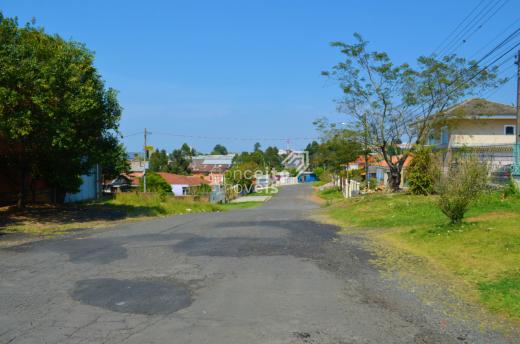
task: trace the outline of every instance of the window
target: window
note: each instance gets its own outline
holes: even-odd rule
[[[441,144],[446,145],[449,143],[449,134],[448,127],[446,126],[441,128]]]
[[[505,135],[515,135],[515,126],[513,125],[507,125],[505,126],[504,127],[504,131]]]

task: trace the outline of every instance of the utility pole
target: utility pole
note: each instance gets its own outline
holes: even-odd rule
[[[146,194],[147,189],[146,180],[146,166],[148,159],[147,140],[147,130],[145,127],[144,132],[144,163],[143,182],[143,190]]]
[[[514,160],[513,171],[513,175],[517,182],[520,187],[520,50],[519,50],[516,57],[517,73],[517,104],[515,134],[516,138],[515,145],[513,149]]]
[[[368,190],[369,180],[369,164],[368,137],[368,122],[367,113],[365,113],[363,118],[364,140],[364,148],[365,168],[365,186],[366,190]]]
[[[516,125],[515,129],[516,139],[517,149],[520,144],[520,49],[517,53],[517,59],[516,63],[517,67],[517,102],[516,121]]]

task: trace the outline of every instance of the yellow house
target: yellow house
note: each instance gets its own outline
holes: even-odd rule
[[[438,149],[446,149],[450,151],[458,150],[464,147],[479,153],[482,159],[488,160],[494,168],[511,165],[513,161],[513,148],[516,138],[516,109],[511,106],[480,99],[470,99],[449,109],[437,117],[439,124],[431,133],[427,143]]]
[[[515,143],[516,137],[516,109],[508,105],[492,102],[482,99],[470,99],[449,109],[443,114],[442,121],[445,125],[433,132],[430,136],[428,143],[439,148],[483,147],[496,146],[511,146]]]

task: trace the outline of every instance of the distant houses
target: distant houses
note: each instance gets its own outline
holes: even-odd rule
[[[173,194],[176,196],[184,196],[196,194],[200,189],[201,191],[201,186],[206,185],[209,187],[209,183],[201,176],[195,176],[197,175],[189,176],[181,175],[163,172],[159,172],[158,174],[171,186]]]
[[[224,182],[224,173],[232,167],[235,154],[228,154],[224,155],[201,155],[193,157],[189,167],[193,175],[202,177],[211,185],[222,185]]]

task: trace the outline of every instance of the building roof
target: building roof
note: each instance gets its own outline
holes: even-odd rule
[[[210,173],[208,172],[220,173],[224,172],[231,167],[233,159],[235,156],[235,154],[229,154],[225,155],[201,155],[193,157],[190,166],[191,171],[197,173]]]
[[[157,174],[161,176],[168,184],[173,185],[186,185],[195,186],[203,184],[210,184],[200,176],[188,176],[175,174],[164,172],[158,172]]]
[[[443,115],[449,117],[460,117],[472,119],[505,119],[516,118],[516,109],[512,106],[494,102],[479,98],[473,98],[456,105],[444,111]]]

